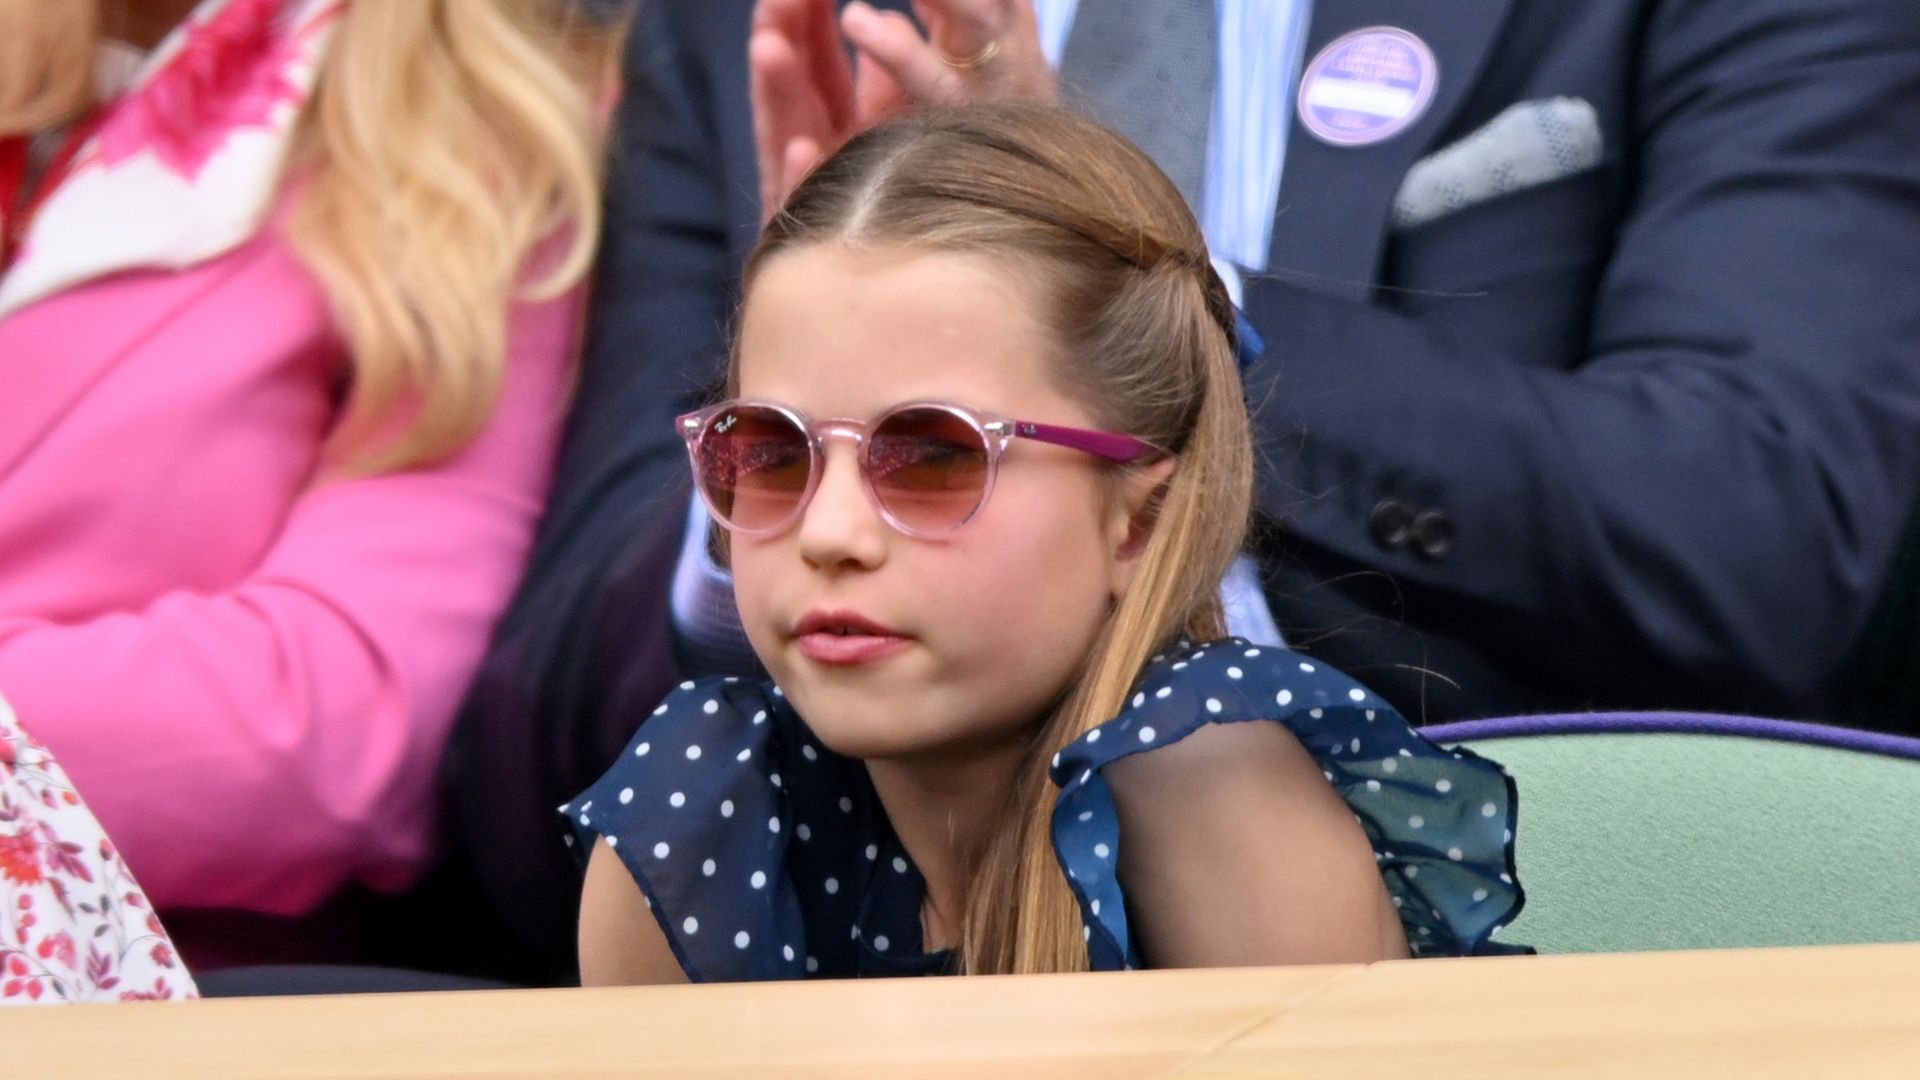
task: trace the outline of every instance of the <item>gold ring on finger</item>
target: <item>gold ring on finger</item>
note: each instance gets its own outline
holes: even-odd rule
[[[952,56],[936,48],[935,52],[939,60],[948,67],[960,71],[971,71],[985,66],[998,56],[1001,50],[1000,42],[996,39],[990,41],[976,52],[970,55],[962,57]]]

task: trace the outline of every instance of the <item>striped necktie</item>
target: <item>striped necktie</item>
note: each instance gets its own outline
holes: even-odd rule
[[[1064,46],[1060,69],[1063,96],[1067,103],[1126,136],[1145,151],[1176,184],[1192,209],[1200,210],[1217,65],[1215,0],[1082,0]]]

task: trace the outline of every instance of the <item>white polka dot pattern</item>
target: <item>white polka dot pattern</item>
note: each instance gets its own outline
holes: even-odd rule
[[[819,745],[785,699],[765,683],[699,681],[671,694],[602,780],[565,807],[570,841],[605,837],[676,932],[676,954],[699,981],[935,972],[948,962],[920,946],[918,873],[885,822],[862,765]],[[1297,738],[1363,827],[1416,956],[1518,950],[1489,940],[1493,929],[1519,912],[1506,835],[1513,816],[1506,778],[1473,754],[1452,755],[1422,740],[1387,704],[1340,673],[1285,650],[1228,642],[1229,647],[1173,650],[1143,672],[1123,711],[1043,762],[1059,790],[1052,837],[1086,923],[1081,932],[1094,970],[1122,970],[1143,965],[1127,926],[1125,899],[1115,874],[1121,838],[1104,767],[1127,754],[1166,752],[1211,723],[1280,722]]]

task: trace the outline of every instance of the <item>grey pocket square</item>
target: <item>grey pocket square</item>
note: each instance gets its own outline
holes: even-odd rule
[[[1603,140],[1594,106],[1582,98],[1562,97],[1516,103],[1463,139],[1416,162],[1408,172],[1392,204],[1392,222],[1395,228],[1411,228],[1495,197],[1560,179],[1596,166],[1602,159]]]

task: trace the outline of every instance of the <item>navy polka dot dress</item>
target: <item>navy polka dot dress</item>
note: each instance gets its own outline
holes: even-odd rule
[[[682,685],[648,718],[607,774],[561,810],[571,826],[567,840],[583,855],[603,837],[634,875],[688,977],[695,982],[935,974],[951,971],[951,956],[923,950],[920,925],[924,884],[889,824],[863,765],[822,746],[772,683],[714,678]],[[1304,745],[1363,825],[1415,957],[1524,952],[1490,937],[1517,915],[1523,900],[1511,863],[1516,804],[1511,780],[1490,761],[1430,744],[1383,702],[1350,678],[1290,651],[1230,639],[1176,650],[1147,666],[1124,712],[1068,745],[1050,764],[1059,794],[1052,827],[1054,843],[1081,908],[1091,968],[1110,971],[1142,966],[1114,869],[1123,840],[1104,768],[1122,758],[1176,743],[1207,723],[1280,722]]]

